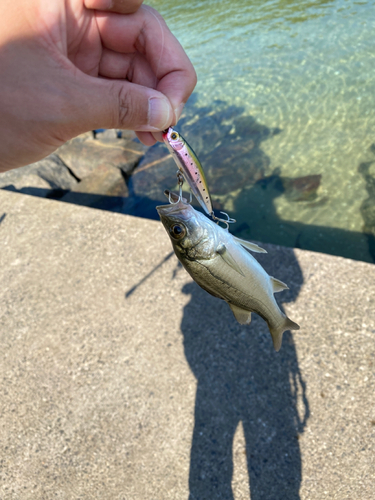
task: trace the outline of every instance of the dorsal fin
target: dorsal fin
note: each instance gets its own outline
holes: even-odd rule
[[[236,242],[248,250],[258,253],[267,253],[267,251],[254,243],[250,242],[234,236],[235,237],[233,237]]]
[[[240,324],[250,324],[251,320],[251,312],[249,311],[244,310],[237,306],[229,303],[229,305],[235,317]]]
[[[224,243],[219,243],[218,247],[217,245],[216,251],[222,258],[225,262],[237,272],[243,276],[245,276],[241,269],[234,258],[230,253]]]
[[[289,289],[289,288],[286,284],[279,280],[271,276],[270,276],[273,288],[273,291],[274,293],[284,291],[282,290]]]

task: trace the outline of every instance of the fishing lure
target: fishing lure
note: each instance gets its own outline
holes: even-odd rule
[[[189,184],[191,190],[206,213],[214,218],[212,203],[203,169],[200,162],[193,150],[181,135],[171,127],[163,132],[163,139],[174,159],[177,165],[179,170]]]

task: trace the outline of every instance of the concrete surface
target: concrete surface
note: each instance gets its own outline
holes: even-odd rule
[[[292,500],[351,499],[369,500],[375,498],[375,344],[375,269],[373,265],[315,253],[267,245],[269,253],[258,258],[271,274],[289,284],[291,290],[277,295],[290,317],[302,325],[299,332],[285,334],[281,351],[275,354],[265,322],[255,315],[251,326],[237,325],[227,305],[203,292],[178,265],[163,227],[155,222],[0,190],[0,450],[0,499],[99,499],[103,500],[212,499]]]

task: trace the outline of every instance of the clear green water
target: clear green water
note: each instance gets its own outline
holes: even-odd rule
[[[321,175],[320,184],[313,199],[296,201],[276,189],[272,182],[245,185],[217,195],[223,207],[239,220],[238,230],[244,236],[372,261],[371,235],[375,234],[375,197],[372,204],[372,181],[375,177],[375,123],[375,1],[276,1],[192,0],[188,2],[156,1],[147,2],[160,12],[187,52],[196,69],[198,77],[194,107],[215,109],[217,100],[243,108],[242,116],[251,116],[262,126],[279,131],[263,139],[259,147],[267,158],[263,174],[268,180],[275,171],[280,178],[294,178],[317,174]],[[189,140],[193,149],[198,139],[190,133]],[[365,161],[367,165],[365,171],[358,168]],[[352,249],[348,252],[344,249],[347,244]]]

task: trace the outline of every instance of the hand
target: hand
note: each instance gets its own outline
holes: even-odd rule
[[[186,54],[159,14],[149,6],[142,6],[142,0],[3,0],[0,29],[0,172],[30,163],[45,157],[66,141],[81,133],[98,128],[119,128],[135,130],[141,141],[149,146],[162,137],[158,132],[177,122],[182,110],[196,83],[195,71]]]

